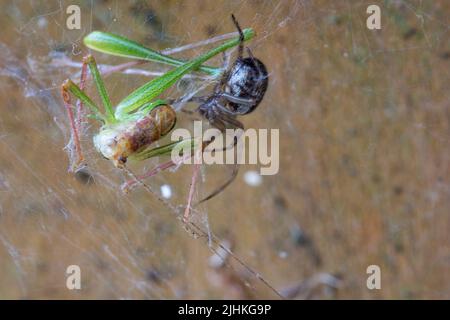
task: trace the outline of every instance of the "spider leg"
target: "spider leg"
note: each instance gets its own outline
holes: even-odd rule
[[[219,82],[214,86],[213,92],[217,94],[220,94],[222,91],[223,86],[225,85],[228,79],[230,73],[230,69],[224,71]]]
[[[252,60],[255,60],[254,56],[251,51],[249,47],[246,47],[247,53]]]
[[[223,59],[222,70],[224,70],[221,77],[219,82],[214,86],[213,92],[216,93],[220,93],[222,88],[226,83],[228,79],[229,75],[231,69],[227,67],[229,63],[229,55],[225,52],[223,52]]]
[[[176,163],[171,160],[166,162],[165,162],[158,165],[149,171],[142,175],[138,177],[139,180],[143,180],[147,178],[151,177],[159,173],[159,172],[167,169],[177,165]],[[129,180],[122,184],[121,188],[124,193],[127,193],[133,189],[139,182],[135,180]]]
[[[202,203],[211,199],[219,194],[227,188],[235,179],[238,173],[239,169],[239,166],[237,163],[233,164],[233,168],[230,176],[225,183],[222,184],[222,185],[212,192],[207,196],[194,204],[194,206],[196,206]]]
[[[238,30],[239,34],[238,56],[237,58],[229,68],[225,69],[219,82],[214,88],[214,93],[219,93],[223,91],[221,90],[226,83],[229,77],[230,73],[230,72],[234,67],[235,65],[237,60],[242,59],[243,55],[243,53],[244,35],[234,15],[232,13],[232,18],[233,22]],[[226,61],[224,61],[224,68],[226,65]],[[225,59],[225,54],[224,57]]]
[[[207,100],[207,97],[203,96],[195,96],[191,97],[188,101],[190,102],[203,103]]]
[[[230,113],[226,114],[221,114],[221,118],[224,123],[226,128],[235,129],[244,129],[244,127],[242,123],[238,120],[235,117],[233,113]]]
[[[203,96],[194,96],[185,101],[188,102],[203,103],[206,101],[207,97]],[[181,102],[182,100],[183,102],[183,97],[176,99],[165,99],[165,101],[169,104],[176,104]]]
[[[207,196],[201,200],[197,202],[194,206],[204,202],[211,199],[222,192],[224,190],[234,181],[238,173],[239,167],[237,160],[237,155],[234,151],[234,162],[232,171],[230,177],[226,181]],[[220,118],[221,124],[224,128],[242,129],[243,131],[244,127],[243,124],[239,121],[234,118],[234,117],[227,114],[221,114]],[[240,137],[234,136],[233,143],[223,148],[221,151],[225,151],[234,148],[237,144]],[[210,152],[217,151],[214,149],[212,150],[203,150]],[[204,148],[206,149],[207,144]],[[212,141],[208,142],[211,143]]]
[[[231,56],[229,52],[223,52],[222,55],[222,70],[226,70],[229,68],[227,68],[230,62],[230,56]]]
[[[225,98],[229,101],[234,103],[241,104],[248,106],[253,106],[255,102],[255,100],[253,99],[242,98],[234,96],[225,92],[223,93],[220,94],[220,95]],[[233,112],[231,113],[235,113],[237,112]],[[236,114],[240,114],[242,113],[238,113]]]
[[[224,120],[220,117],[215,117],[213,118],[208,120],[211,126],[217,128],[219,131],[224,132],[225,132],[226,128],[226,124]]]
[[[235,118],[234,114],[230,113],[222,113],[220,112],[217,118],[219,118],[223,123],[225,127],[225,129],[229,128],[230,129],[244,129],[244,127],[242,123],[238,120]]]
[[[232,171],[230,176],[222,185],[217,188],[207,196],[201,200],[197,202],[194,206],[195,206],[208,200],[209,200],[219,194],[229,186],[235,179],[237,175],[239,170],[239,166],[237,162],[237,156],[235,152],[234,154],[234,162]],[[240,138],[235,136],[234,139],[233,144],[230,145],[223,148],[222,151],[225,151],[235,147],[237,143]],[[211,150],[211,152],[213,151],[215,150]]]
[[[243,56],[243,51],[244,35],[240,26],[237,20],[234,15],[233,13],[231,16],[234,23],[239,33],[239,39],[238,54],[238,58],[242,58]]]
[[[194,96],[190,98],[186,100],[185,101],[183,97],[176,99],[165,99],[165,101],[169,104],[173,106],[175,106],[180,103],[194,102],[195,103],[201,104],[205,103],[208,97],[204,96]],[[183,108],[181,108],[181,111],[184,112],[188,114],[192,114],[196,112],[197,110],[194,111],[186,110]]]
[[[248,110],[240,111],[232,111],[221,105],[216,105],[216,108],[221,111],[219,112],[222,114],[227,114],[232,116],[241,115],[248,113]],[[248,100],[245,100],[244,105],[249,105],[247,106],[251,107]],[[235,98],[234,100],[237,101]],[[231,96],[229,97],[234,97],[232,96]],[[241,99],[239,98],[238,98],[237,99]],[[226,96],[225,98],[227,98]],[[240,103],[239,101],[238,103]]]

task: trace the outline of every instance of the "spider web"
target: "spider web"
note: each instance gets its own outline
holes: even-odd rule
[[[448,4],[444,2],[400,1],[377,2],[382,8],[383,33],[375,33],[365,28],[366,7],[373,3],[320,1],[205,1],[155,2],[114,0],[73,3],[66,1],[5,2],[0,45],[1,106],[0,137],[0,298],[108,298],[119,299],[218,298],[277,298],[270,285],[285,296],[295,298],[373,298],[366,286],[366,266],[379,263],[387,280],[378,297],[448,297],[450,279],[445,274],[445,252],[442,248],[448,228],[449,186],[448,161],[448,141],[448,96],[443,85],[448,79]],[[179,166],[144,181],[156,195],[141,186],[124,195],[119,186],[131,177],[105,160],[93,149],[92,138],[99,126],[89,120],[82,135],[82,147],[88,166],[74,174],[68,172],[72,151],[67,117],[60,96],[60,85],[67,77],[78,81],[81,58],[88,52],[81,40],[93,29],[119,34],[158,50],[172,49],[235,31],[229,15],[234,12],[242,27],[253,27],[258,35],[246,45],[269,67],[269,89],[260,107],[250,115],[240,118],[247,128],[280,128],[280,174],[262,177],[261,185],[249,179],[259,166],[242,165],[237,180],[220,195],[195,209],[192,226],[187,231],[177,217],[186,204],[193,166]],[[114,105],[153,76],[170,69],[166,66],[150,63],[106,76],[105,83]],[[223,166],[203,166],[195,197],[200,199],[228,178]],[[164,94],[170,98],[211,92],[211,81],[188,76]],[[81,30],[67,30],[65,9],[72,3],[81,6]],[[81,290],[67,290],[65,272],[68,265],[79,265],[82,273]],[[162,162],[163,158],[129,165],[133,173],[140,174]],[[101,65],[117,65],[129,60],[93,53]],[[173,53],[177,57],[188,59],[205,52],[206,46]],[[405,171],[394,178],[381,173],[395,168],[397,158],[388,154],[398,154]],[[193,118],[180,113],[177,126],[191,129]],[[430,75],[426,62],[447,64]],[[434,278],[425,280],[428,260],[433,262]],[[86,92],[98,102],[98,95],[90,82]],[[410,141],[405,147],[397,132],[403,132]],[[415,107],[414,118],[408,117],[408,105]],[[207,63],[220,67],[221,56]],[[414,61],[421,61],[411,79]],[[413,158],[416,167],[405,160]],[[425,82],[429,91],[421,91]],[[194,103],[183,107],[193,109]]]

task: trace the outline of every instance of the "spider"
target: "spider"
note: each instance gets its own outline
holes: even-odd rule
[[[254,111],[263,99],[268,86],[268,72],[263,62],[253,56],[250,49],[247,46],[248,57],[243,58],[244,44],[244,34],[235,16],[231,14],[232,20],[238,31],[239,37],[238,54],[231,67],[226,70],[219,81],[214,88],[213,92],[210,96],[200,97],[193,97],[187,101],[200,103],[196,111],[207,120],[214,127],[218,129],[223,133],[228,129],[244,129],[243,124],[235,116],[248,114]],[[238,166],[236,160],[230,176],[221,186],[197,203],[198,204],[208,200],[221,192],[234,181],[238,172]],[[197,164],[192,178],[191,187],[195,184],[199,168]],[[235,136],[233,145],[224,147],[222,151],[236,146],[239,138]],[[203,149],[214,140],[205,143]]]
[[[258,59],[253,56],[249,48],[247,47],[248,57],[243,58],[244,44],[244,35],[241,28],[234,15],[232,15],[232,19],[239,33],[239,37],[238,54],[236,59],[229,69],[224,72],[219,82],[214,88],[212,95],[205,97],[194,97],[190,100],[201,103],[197,109],[202,116],[208,120],[211,125],[224,132],[226,128],[238,128],[243,129],[242,123],[236,119],[236,115],[244,115],[253,112],[262,100],[267,89],[268,85],[268,74],[265,65]]]

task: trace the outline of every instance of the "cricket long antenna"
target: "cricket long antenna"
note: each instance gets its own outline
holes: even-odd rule
[[[204,230],[204,229],[194,222],[186,221],[184,223],[195,236],[207,238],[210,237],[211,242],[219,248],[223,250],[228,254],[239,264],[243,267],[251,274],[257,279],[265,286],[281,299],[285,299],[269,282],[246,263],[236,255],[228,248],[222,244],[219,238],[215,235]],[[141,180],[126,166],[124,166],[123,169],[126,173],[138,183],[142,185],[146,191],[150,193],[173,212],[177,213],[181,220],[182,214],[178,214],[179,210],[169,202],[164,199],[154,192],[152,188],[147,184]],[[218,252],[217,249],[213,248],[209,245],[209,249],[215,254],[220,257],[223,261],[228,267],[232,268]],[[255,289],[252,287],[253,291]]]

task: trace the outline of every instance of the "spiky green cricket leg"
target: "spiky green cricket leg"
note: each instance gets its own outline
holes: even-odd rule
[[[98,69],[97,64],[94,57],[89,54],[83,58],[83,64],[87,64],[94,81],[106,112],[106,116],[108,123],[112,123],[116,122],[116,118],[115,118],[111,102],[100,73]]]
[[[167,55],[162,54],[156,51],[146,47],[134,41],[118,35],[99,31],[93,31],[83,39],[84,44],[91,49],[111,55],[135,59],[139,59],[142,61],[150,61],[162,63],[177,67],[187,62],[186,61],[177,59]],[[219,68],[207,66],[200,66],[199,70],[211,75],[216,76],[221,73]]]

